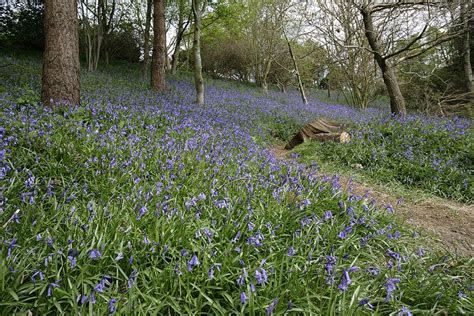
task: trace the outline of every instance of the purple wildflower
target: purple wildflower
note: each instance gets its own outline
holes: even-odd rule
[[[48,288],[47,289],[47,297],[51,297],[52,295],[53,289],[60,286],[59,285],[60,280],[57,280],[56,282],[49,284]]]
[[[146,206],[142,206],[139,210],[138,214],[136,218],[138,220],[139,220],[146,214],[148,210],[147,210]]]
[[[340,239],[344,239],[348,236],[347,235],[345,231],[341,231],[338,235],[338,236]]]
[[[111,284],[110,283],[111,277],[107,275],[105,275],[94,288],[95,291],[101,293],[103,293],[107,286]]]
[[[77,262],[76,258],[72,256],[69,256],[67,257],[70,263],[71,268],[72,268],[76,267],[77,263]]]
[[[402,310],[398,312],[397,316],[412,316],[412,314],[409,309],[405,306],[402,306]]]
[[[385,301],[387,302],[391,300],[392,294],[396,289],[396,284],[400,282],[400,279],[396,278],[387,278],[386,283],[385,283],[387,295]]]
[[[374,306],[370,303],[368,298],[364,298],[359,301],[359,306],[363,306],[367,305],[368,308],[372,310],[374,309]]]
[[[121,253],[120,251],[120,254],[119,252],[114,260],[116,261],[119,261],[124,258],[122,251]]]
[[[242,305],[246,304],[246,303],[248,299],[248,298],[245,292],[241,292],[240,297],[241,304],[244,304]]]
[[[255,271],[255,277],[257,281],[257,284],[260,285],[265,284],[263,283],[267,282],[268,278],[266,270],[262,268],[260,268]]]
[[[192,271],[194,267],[199,265],[200,263],[196,255],[193,255],[190,261],[189,261],[187,265],[187,269],[188,271]]]
[[[89,252],[89,258],[94,260],[99,259],[102,255],[100,251],[96,249],[94,249]]]
[[[12,250],[13,250],[13,248],[17,246],[17,240],[15,239],[13,239],[9,242],[8,243],[7,258],[10,258]]]
[[[44,275],[41,270],[37,270],[31,277],[32,282],[35,283],[36,283],[36,277],[39,276],[40,280],[44,280]]]
[[[294,256],[296,252],[293,246],[292,246],[288,249],[287,254],[287,255],[291,257],[292,256]]]
[[[350,280],[349,271],[345,269],[343,271],[342,279],[341,277],[341,282],[338,286],[339,290],[344,291],[346,291],[348,288],[348,284],[349,286],[352,282],[351,278]]]
[[[278,303],[278,299],[274,299],[268,306],[266,310],[266,313],[267,315],[271,315],[276,307],[276,306]]]
[[[116,305],[117,299],[113,298],[111,298],[108,303],[108,310],[109,314],[114,314],[116,310]]]
[[[333,270],[336,263],[336,257],[332,256],[326,256],[326,263],[325,268],[327,275],[326,279],[326,283],[329,285],[331,285],[334,283],[334,279]]]
[[[325,211],[323,216],[324,220],[329,220],[329,219],[333,218],[333,215],[331,211]]]
[[[459,292],[458,290],[458,298],[462,299],[463,298],[467,299],[468,297],[464,292],[460,290]]]
[[[137,270],[133,270],[130,275],[127,282],[127,286],[130,290],[132,288],[136,279],[137,274]]]
[[[235,243],[240,239],[241,233],[240,229],[236,234],[235,237],[230,241],[233,243]]]
[[[416,250],[416,254],[420,257],[423,257],[425,253],[425,252],[423,248],[419,248]]]

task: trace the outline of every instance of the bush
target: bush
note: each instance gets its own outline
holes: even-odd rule
[[[42,51],[44,47],[43,20],[43,8],[42,4],[30,5],[17,4],[14,8],[7,8],[3,14],[0,13],[0,47],[31,50],[38,50]]]

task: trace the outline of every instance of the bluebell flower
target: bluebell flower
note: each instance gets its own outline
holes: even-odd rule
[[[387,302],[391,299],[392,295],[392,294],[396,289],[396,284],[400,282],[400,279],[396,278],[387,278],[385,285],[386,289],[386,293],[387,293],[385,301]]]
[[[359,301],[359,306],[363,306],[367,305],[368,308],[372,310],[374,309],[374,306],[370,303],[368,298],[364,298]]]
[[[266,270],[262,268],[260,268],[255,271],[255,277],[258,285],[261,285],[267,282],[268,278]]]
[[[148,210],[147,210],[146,206],[142,206],[139,210],[138,214],[136,218],[138,220],[139,220],[146,214]]]
[[[72,256],[69,256],[67,257],[70,263],[71,268],[72,268],[76,267],[77,263],[77,262],[76,258]]]
[[[278,299],[274,299],[268,306],[266,310],[266,313],[267,315],[271,315],[276,307],[276,306],[278,303]]]
[[[16,239],[12,239],[10,242],[6,242],[8,243],[7,258],[10,258],[12,250],[17,246],[17,241]]]
[[[89,258],[91,259],[95,259],[93,260],[99,259],[102,255],[100,251],[96,249],[94,249],[89,252]]]
[[[323,216],[324,220],[328,220],[333,218],[333,215],[331,211],[325,211]]]
[[[235,243],[240,239],[241,233],[240,229],[236,234],[235,237],[230,241],[233,243]]]
[[[49,284],[49,285],[47,289],[47,297],[51,297],[53,292],[53,289],[60,286],[59,285],[60,280],[58,280],[53,283]]]
[[[32,282],[35,284],[36,282],[36,277],[39,276],[40,280],[44,280],[44,275],[42,271],[41,270],[37,270],[31,277]]]
[[[241,304],[246,304],[248,298],[245,292],[241,292],[240,297]]]
[[[188,271],[192,271],[194,267],[199,265],[200,263],[196,255],[194,254],[191,259],[192,260],[188,261],[187,268]]]
[[[133,270],[130,275],[127,282],[127,286],[130,290],[132,288],[136,279],[137,274],[137,270]]]
[[[345,269],[343,271],[342,279],[341,277],[341,282],[338,286],[339,290],[344,291],[345,291],[349,288],[348,287],[352,282],[351,278],[350,280],[349,271]]]
[[[346,232],[344,230],[340,232],[339,231],[338,237],[341,239],[345,239],[347,236]]]
[[[397,316],[412,316],[412,314],[410,310],[405,306],[402,306],[402,310],[397,313]]]
[[[102,293],[105,291],[106,287],[110,285],[111,283],[111,277],[107,275],[105,275],[94,288],[95,291],[101,293]]]
[[[111,298],[108,303],[108,313],[110,314],[114,314],[116,310],[116,305],[117,299],[113,298]]]

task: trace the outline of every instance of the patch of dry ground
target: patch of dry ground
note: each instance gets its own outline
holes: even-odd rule
[[[436,242],[453,252],[470,257],[474,257],[474,206],[459,203],[452,201],[439,198],[429,198],[416,202],[403,202],[403,196],[394,196],[393,193],[388,193],[381,187],[371,185],[342,176],[340,178],[343,186],[346,188],[350,180],[352,190],[355,194],[362,195],[368,192],[370,197],[377,201],[380,204],[389,204],[395,206],[396,214],[399,214],[404,222],[430,233],[434,238]],[[279,159],[289,159],[286,155],[290,152],[282,146],[275,146],[271,150],[274,155]]]

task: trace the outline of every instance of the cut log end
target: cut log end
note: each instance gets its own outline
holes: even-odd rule
[[[350,141],[350,135],[346,132],[343,131],[347,126],[343,124],[339,124],[322,119],[318,119],[308,124],[301,129],[288,143],[285,147],[285,149],[290,150],[301,143],[313,140],[320,141],[333,141],[341,143],[346,143]]]
[[[342,143],[346,143],[349,142],[350,138],[349,134],[345,132],[341,132],[343,133],[322,133],[314,135],[310,138],[313,140],[322,141],[333,141]]]

